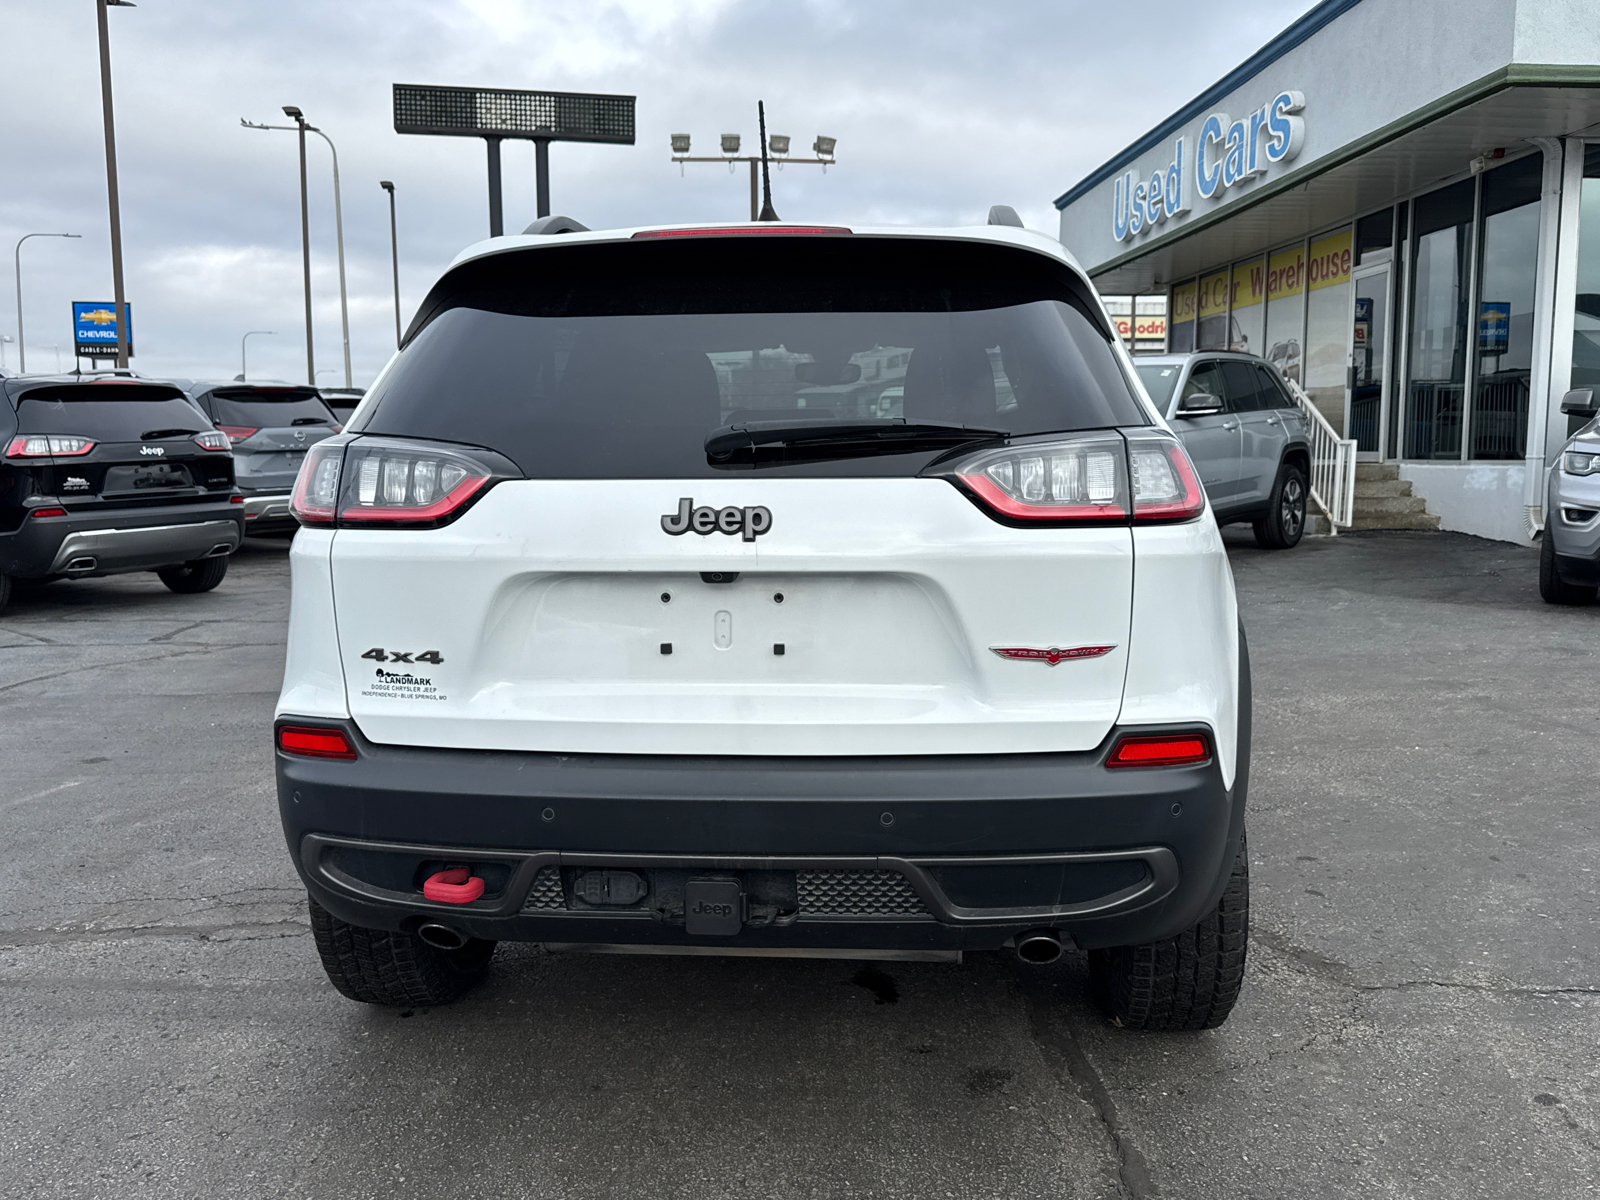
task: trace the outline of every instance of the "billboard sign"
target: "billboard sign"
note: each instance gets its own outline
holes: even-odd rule
[[[632,145],[635,140],[635,96],[621,95],[404,84],[393,84],[394,128],[397,133],[618,143]]]
[[[1507,352],[1509,341],[1509,323],[1511,306],[1509,302],[1481,302],[1478,333],[1478,348],[1480,354],[1503,354]]]
[[[115,358],[117,354],[117,327],[114,301],[100,302],[72,302],[75,353],[79,356],[94,358]],[[129,327],[127,337],[129,357],[133,356],[133,341],[131,317],[131,303],[127,306]]]

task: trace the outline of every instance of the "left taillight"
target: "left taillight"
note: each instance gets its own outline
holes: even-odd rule
[[[231,442],[227,434],[216,430],[198,433],[193,440],[203,449],[210,451],[228,451],[231,447]]]
[[[302,525],[328,527],[335,523],[339,484],[345,445],[320,443],[309,449],[298,473],[290,504],[290,512]]]
[[[67,435],[44,435],[34,434],[14,437],[6,447],[5,456],[15,458],[58,457],[71,457],[84,455],[90,452],[96,444],[94,440],[83,437]]]
[[[277,748],[283,753],[307,757],[352,761],[358,757],[345,732],[337,728],[294,726],[281,726],[276,731]]]
[[[298,476],[290,508],[301,524],[401,528],[434,528],[453,521],[497,480],[520,477],[514,465],[498,454],[406,439],[377,437],[350,442],[321,443],[310,449]]]

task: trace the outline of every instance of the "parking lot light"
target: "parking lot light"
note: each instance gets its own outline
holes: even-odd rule
[[[20,253],[23,242],[33,237],[47,237],[80,238],[81,235],[66,233],[49,233],[41,232],[25,234],[17,241],[14,252],[17,301],[17,318],[18,330],[17,341],[19,356],[19,371],[26,374],[26,358],[23,337],[23,299],[22,278],[20,262]]]
[[[834,157],[836,143],[837,139],[832,137],[818,135],[813,145],[813,150],[819,158],[830,159]]]
[[[721,150],[724,155],[733,156],[739,153],[741,142],[741,135],[737,133],[723,133],[721,137]]]
[[[672,150],[674,154],[689,154],[691,147],[691,135],[684,133],[675,133],[670,136]]]

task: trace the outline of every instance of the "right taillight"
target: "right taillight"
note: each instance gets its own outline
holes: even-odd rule
[[[1211,755],[1209,741],[1203,733],[1186,733],[1171,735],[1131,735],[1122,737],[1116,744],[1105,764],[1109,768],[1146,767],[1160,767],[1198,764],[1208,761]]]
[[[1126,433],[1133,504],[1134,522],[1166,522],[1190,520],[1200,515],[1205,508],[1205,496],[1193,466],[1180,442],[1170,434],[1153,430]]]
[[[1096,433],[1068,438],[1031,441],[976,452],[944,465],[935,472],[957,483],[994,515],[1020,523],[1125,523],[1128,517],[1127,471],[1124,441],[1117,433]]]

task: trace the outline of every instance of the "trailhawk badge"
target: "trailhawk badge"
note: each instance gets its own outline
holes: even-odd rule
[[[692,498],[680,498],[677,512],[660,517],[661,528],[670,535],[677,536],[692,531],[703,536],[718,532],[729,535],[740,534],[744,541],[751,542],[772,528],[772,512],[764,506],[714,508],[706,506],[695,507]]]
[[[1042,661],[1053,667],[1063,661],[1101,657],[1113,650],[1115,645],[1083,646],[1069,648],[991,647],[992,652],[1003,658],[1020,661]]]

